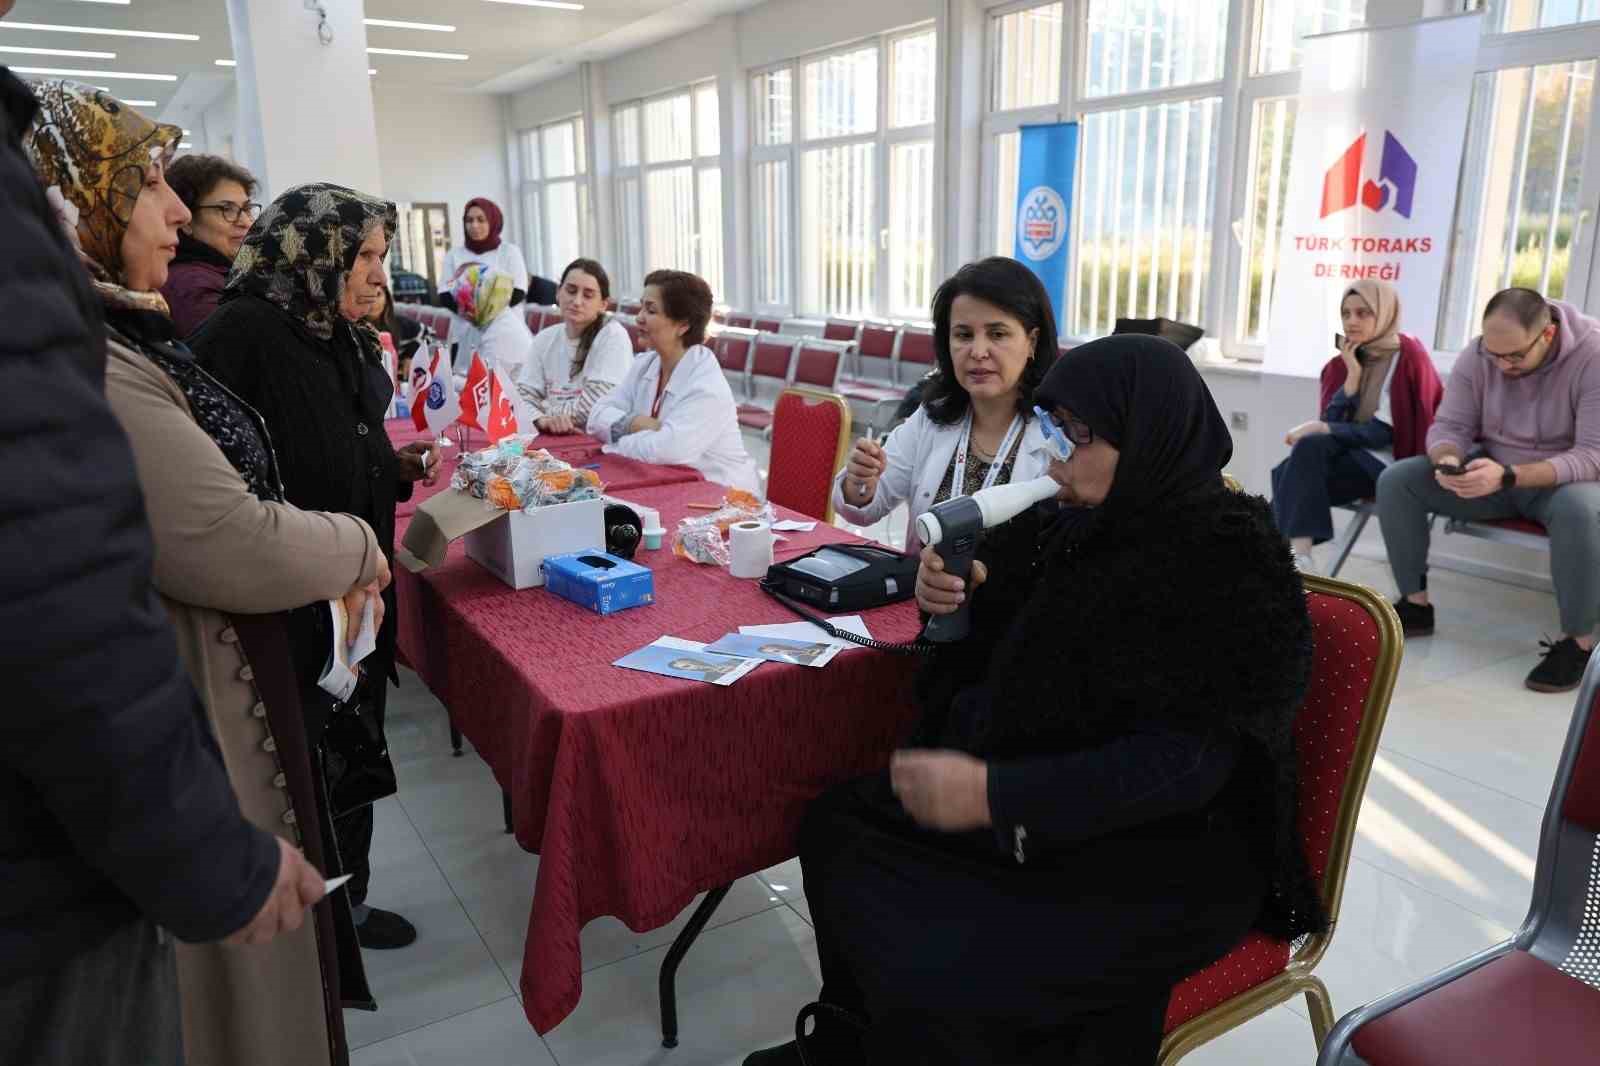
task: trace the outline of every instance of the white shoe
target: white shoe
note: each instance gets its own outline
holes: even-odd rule
[[[1296,553],[1294,557],[1295,568],[1303,574],[1321,576],[1315,560],[1310,555]]]

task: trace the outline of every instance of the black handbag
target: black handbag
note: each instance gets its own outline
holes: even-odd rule
[[[397,776],[388,752],[384,735],[369,707],[371,675],[363,671],[355,693],[344,703],[335,705],[328,718],[323,736],[324,766],[330,811],[333,817],[338,818],[398,792]]]

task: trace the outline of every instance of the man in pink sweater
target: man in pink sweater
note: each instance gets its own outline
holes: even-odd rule
[[[1378,480],[1378,509],[1389,559],[1402,598],[1395,605],[1407,637],[1427,636],[1434,631],[1434,612],[1425,586],[1431,515],[1441,514],[1473,521],[1521,517],[1543,524],[1550,536],[1551,570],[1563,632],[1526,678],[1527,687],[1540,692],[1563,692],[1578,687],[1593,647],[1595,625],[1600,619],[1600,323],[1562,301],[1548,301],[1533,289],[1513,288],[1498,292],[1486,306],[1482,334],[1459,354],[1427,440],[1428,453],[1392,464]]]

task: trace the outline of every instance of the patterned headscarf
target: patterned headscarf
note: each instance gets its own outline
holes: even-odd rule
[[[108,305],[169,313],[160,293],[136,293],[126,289],[121,245],[151,164],[169,162],[182,134],[180,127],[155,123],[103,91],[65,81],[45,81],[34,86],[40,108],[23,144],[52,204],[94,280],[97,291]]]
[[[347,276],[354,265],[361,246],[375,228],[381,226],[386,239],[392,241],[397,225],[397,209],[393,203],[333,184],[315,183],[289,189],[270,204],[252,226],[234,262],[222,300],[250,293],[274,304],[324,342],[333,338],[335,326],[343,317],[339,308]],[[378,352],[377,330],[364,321],[351,323],[368,354]]]
[[[471,262],[459,269],[452,281],[451,290],[459,314],[469,320],[480,330],[486,328],[509,307],[515,285],[509,274]]]

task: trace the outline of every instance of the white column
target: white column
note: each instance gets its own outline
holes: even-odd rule
[[[989,251],[980,247],[981,219],[994,208],[982,197],[983,119],[987,101],[983,80],[984,64],[983,51],[987,14],[979,0],[949,0],[941,5],[939,21],[941,72],[938,139],[942,158],[935,186],[935,212],[940,222],[934,283],[938,284],[965,263]]]
[[[381,171],[368,62],[363,0],[317,0],[326,14],[325,43],[318,37],[322,16],[296,0],[227,0],[239,95],[235,156],[261,180],[264,202],[294,186],[313,181],[331,182],[381,196]]]

